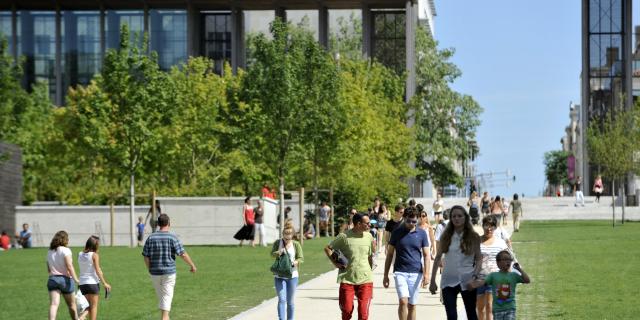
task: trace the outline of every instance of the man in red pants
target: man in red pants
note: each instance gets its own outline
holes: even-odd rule
[[[373,247],[373,237],[369,231],[370,220],[368,216],[360,214],[354,214],[352,219],[354,227],[340,234],[324,249],[325,253],[336,267],[340,269],[338,275],[337,281],[340,285],[339,290],[339,303],[342,314],[342,319],[347,320],[351,319],[354,307],[353,299],[355,294],[358,301],[358,320],[367,320],[372,297],[373,283],[372,269],[374,248]],[[341,262],[337,261],[332,257],[334,250],[340,250],[348,262],[345,261]]]

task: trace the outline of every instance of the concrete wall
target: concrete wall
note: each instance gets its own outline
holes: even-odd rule
[[[15,234],[16,230],[22,230],[22,226],[16,227],[15,210],[15,206],[20,205],[22,201],[22,190],[23,186],[22,173],[22,166],[21,151],[19,147],[11,144],[0,142],[0,229],[6,231],[11,235]]]

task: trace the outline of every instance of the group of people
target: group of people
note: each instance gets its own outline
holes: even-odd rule
[[[480,214],[481,212],[483,217],[490,215],[494,216],[500,224],[505,225],[507,224],[507,218],[510,212],[513,220],[513,232],[519,232],[520,220],[523,216],[523,209],[522,204],[517,193],[514,194],[512,200],[508,203],[505,197],[501,197],[497,195],[494,197],[490,197],[489,193],[485,191],[480,199],[476,191],[473,191],[470,196],[467,205],[471,219],[472,225],[477,225],[480,221]]]
[[[408,206],[396,205],[393,217],[386,221],[385,228],[389,228],[390,236],[385,244],[386,256],[384,269],[383,286],[388,289],[390,282],[389,272],[393,263],[393,275],[398,301],[398,319],[415,319],[420,288],[428,287],[431,294],[436,294],[438,288],[435,278],[439,269],[441,273],[441,297],[448,319],[457,319],[457,295],[461,295],[464,303],[467,319],[515,319],[515,287],[517,283],[529,283],[530,279],[526,273],[517,263],[508,237],[500,226],[499,215],[488,214],[482,218],[483,236],[476,233],[471,222],[471,216],[463,206],[454,206],[441,212],[442,220],[436,220],[434,229],[423,206],[410,201]],[[368,319],[373,290],[373,273],[377,239],[371,231],[378,224],[371,222],[379,218],[372,209],[367,213],[358,213],[355,209],[350,211],[350,225],[324,248],[325,254],[339,271],[337,276],[339,305],[343,319],[351,319],[356,307],[353,299],[357,300],[358,319]],[[276,290],[278,294],[278,319],[293,319],[295,289],[298,279],[287,282],[276,275]],[[296,269],[302,261],[302,247],[289,235],[294,231],[284,231],[282,239],[274,243],[272,254],[275,259],[287,253]]]
[[[27,223],[23,223],[22,228],[24,229],[16,233],[14,239],[16,243],[12,243],[12,239],[5,230],[2,230],[0,236],[0,251],[6,251],[12,248],[22,248],[27,249],[32,247],[32,232]]]

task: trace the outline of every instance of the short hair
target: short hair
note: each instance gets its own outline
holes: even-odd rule
[[[290,206],[288,206],[285,208],[285,212],[290,212],[292,210]]]
[[[403,216],[406,218],[411,218],[416,217],[418,216],[420,211],[416,210],[416,208],[410,207],[405,209],[404,214]]]
[[[420,212],[424,211],[424,206],[422,204],[418,204],[417,203],[416,208],[418,211],[418,212],[422,213]]]
[[[353,214],[352,221],[354,225],[357,223],[362,222],[363,218],[366,215],[359,213]]]
[[[1,235],[7,235],[6,231],[4,230],[2,230]]]
[[[415,199],[411,199],[410,201],[409,199],[408,205],[412,207],[416,205],[416,203]]]
[[[399,204],[395,206],[395,212],[400,212],[403,208],[404,210],[404,206],[401,204]]]
[[[495,216],[493,215],[488,215],[482,219],[482,225],[489,224],[497,228],[498,222]]]
[[[519,197],[517,193],[516,192],[513,196],[514,201],[515,200],[518,200]]]
[[[444,210],[443,214],[443,218],[444,220],[448,220],[450,215],[450,209],[445,209],[447,210]]]
[[[169,225],[170,221],[170,219],[168,215],[163,213],[158,216],[158,226],[161,227],[165,227]]]
[[[99,248],[99,237],[94,235],[91,235],[86,242],[84,250],[84,252],[97,252]]]
[[[501,201],[501,197],[498,195],[496,195],[494,199],[494,201]]]
[[[508,250],[501,250],[496,256],[496,260],[500,259],[501,256],[505,256],[505,255],[511,260],[513,260],[513,256],[511,254]]]
[[[68,244],[68,235],[66,231],[62,230],[56,233],[52,239],[49,249],[52,250],[56,250],[58,247],[63,246],[67,246]]]

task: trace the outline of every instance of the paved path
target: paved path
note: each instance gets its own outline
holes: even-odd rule
[[[296,319],[313,320],[340,319],[340,313],[338,305],[338,285],[336,281],[337,269],[326,273],[299,286],[296,292],[296,308],[295,315]],[[386,290],[382,285],[384,266],[384,255],[380,254],[377,259],[378,266],[374,271],[374,285],[373,300],[370,309],[370,319],[397,319],[397,296],[394,286],[394,281],[390,272],[390,287]],[[418,318],[434,320],[446,319],[444,307],[439,300],[439,295],[432,295],[425,289],[421,289],[417,313]],[[277,298],[273,298],[254,308],[235,316],[232,320],[254,320],[277,319]],[[459,319],[466,319],[461,298],[458,302]],[[353,319],[357,319],[357,311],[354,311]],[[436,281],[439,285],[439,275]]]

